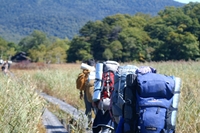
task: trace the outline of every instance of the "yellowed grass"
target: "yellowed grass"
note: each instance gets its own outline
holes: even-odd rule
[[[20,78],[6,76],[1,73],[0,76],[0,81],[1,79],[0,86],[1,86],[0,90],[0,117],[1,115],[0,124],[0,132],[5,133],[9,133],[14,132],[18,133],[19,132],[23,132],[34,133],[38,131],[38,127],[37,126],[41,117],[43,107],[45,102],[42,99],[35,91],[36,86],[32,81],[30,75],[25,75],[21,74]]]
[[[179,62],[162,62],[140,63],[127,63],[132,65],[142,66],[146,65],[151,66],[157,69],[158,73],[169,75],[173,75],[182,79],[182,86],[179,107],[177,122],[176,133],[200,133],[200,110],[199,112],[200,104],[199,90],[200,88],[200,62],[187,62],[181,61]],[[79,92],[76,88],[75,81],[77,76],[79,72],[81,72],[80,68],[80,64],[58,64],[54,65],[51,65],[47,68],[43,70],[36,70],[16,71],[17,74],[20,74],[21,72],[26,73],[26,72],[33,76],[33,81],[37,86],[37,88],[48,93],[49,94],[59,98],[67,102],[76,107],[84,110],[84,105],[83,101],[79,99]]]

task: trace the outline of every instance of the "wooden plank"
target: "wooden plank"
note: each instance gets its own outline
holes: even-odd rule
[[[43,123],[46,129],[46,133],[68,133],[64,126],[63,126],[56,116],[47,109],[46,108],[42,116]]]
[[[77,121],[81,123],[78,124],[82,125],[82,127],[86,129],[88,126],[88,121],[86,116],[83,111],[79,110],[78,110],[72,106],[65,102],[61,100],[54,97],[48,95],[44,93],[40,93],[41,96],[45,98],[45,99],[53,104],[57,105],[61,108],[60,109],[69,114]]]

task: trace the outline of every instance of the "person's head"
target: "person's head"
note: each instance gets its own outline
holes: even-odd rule
[[[3,60],[3,64],[4,64],[8,63],[6,59],[4,62]]]
[[[88,59],[86,63],[91,66],[95,66],[95,60],[93,59],[89,59],[89,61]]]

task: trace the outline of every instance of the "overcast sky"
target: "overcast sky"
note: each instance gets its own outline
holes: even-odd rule
[[[186,3],[186,4],[190,2],[199,2],[200,4],[200,0],[174,0],[182,3]]]

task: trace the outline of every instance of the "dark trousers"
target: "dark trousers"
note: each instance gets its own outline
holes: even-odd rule
[[[93,108],[92,103],[87,100],[86,94],[84,91],[84,99],[85,107],[86,111],[85,109],[85,114],[88,118],[88,122],[89,124],[92,120],[92,112]]]

